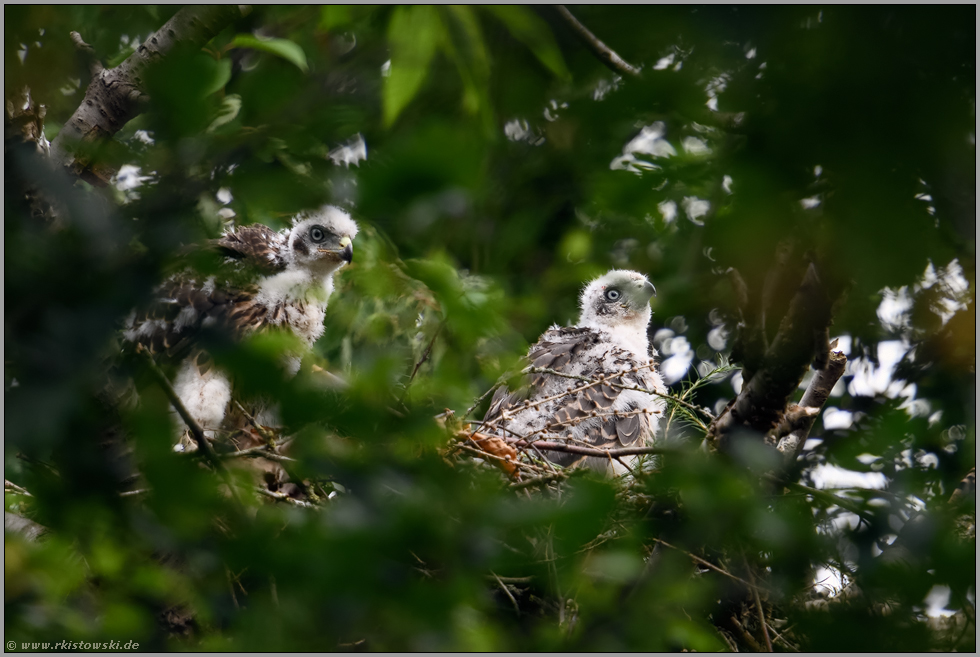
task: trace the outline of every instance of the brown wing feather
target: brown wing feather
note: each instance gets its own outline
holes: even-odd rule
[[[528,359],[533,367],[563,371],[574,355],[588,345],[581,338],[588,338],[593,333],[590,329],[564,328],[559,330],[559,337],[568,339],[560,341],[542,339],[532,347],[528,355]],[[532,373],[523,377],[521,386],[515,392],[503,387],[498,388],[484,417],[484,423],[499,423],[503,412],[519,406],[532,397],[548,377],[552,376],[545,373]]]
[[[558,401],[560,407],[555,410],[551,428],[553,433],[562,434],[569,432],[575,426],[597,415],[609,414],[620,390],[608,384],[635,385],[639,383],[620,376],[606,383],[598,384]],[[601,339],[597,332],[588,328],[564,328],[548,335],[549,339],[542,338],[529,352],[528,359],[534,368],[545,368],[564,373],[580,353],[595,345]],[[627,412],[618,417],[613,416],[591,423],[585,439],[596,447],[605,448],[619,445],[628,446],[636,443],[649,430],[649,419]],[[533,398],[552,374],[540,372],[527,375],[522,386],[514,392],[503,387],[496,391],[483,421],[495,425],[506,425],[501,416],[504,411],[523,406],[526,400]],[[624,370],[636,365],[626,351],[615,349],[606,355],[605,361],[611,358],[616,369]],[[582,373],[586,376],[598,376],[605,372],[596,371]],[[569,384],[581,385],[576,381],[568,379]]]
[[[188,354],[196,341],[206,320],[218,330],[225,331],[234,339],[238,339],[257,324],[257,320],[265,314],[265,307],[254,302],[254,288],[225,288],[215,287],[207,292],[200,284],[193,280],[175,277],[156,290],[157,297],[152,303],[136,312],[126,327],[126,337],[132,341],[140,343],[154,354],[163,354],[169,358],[178,358]]]
[[[283,270],[286,265],[279,248],[282,238],[277,232],[262,224],[253,224],[239,228],[211,242],[229,255],[242,258],[262,270],[269,272]]]

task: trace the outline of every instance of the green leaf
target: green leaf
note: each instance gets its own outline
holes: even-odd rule
[[[493,128],[493,114],[489,98],[490,58],[475,14],[470,7],[453,5],[444,9],[448,17],[447,24],[453,27],[448,33],[450,38],[446,39],[447,52],[456,64],[464,84],[463,106],[470,113],[480,113],[486,130],[492,134]]]
[[[215,76],[211,83],[206,89],[204,95],[208,96],[220,90],[227,84],[231,77],[232,65],[230,59],[223,59],[216,62]]]
[[[292,41],[278,38],[262,39],[250,34],[239,34],[231,42],[231,47],[250,48],[267,52],[287,60],[295,65],[304,73],[309,71],[305,53],[299,45]]]
[[[390,127],[402,111],[416,95],[425,79],[430,64],[442,35],[441,23],[434,7],[426,5],[416,6],[399,6],[393,12],[388,28],[388,39],[391,55],[391,68],[383,89],[383,111],[385,125]]]
[[[353,18],[351,5],[330,5],[324,5],[321,9],[321,14],[318,26],[320,30],[329,31],[337,27],[349,24]]]
[[[503,22],[513,37],[526,45],[543,65],[562,80],[570,80],[571,76],[548,24],[527,7],[519,5],[485,5],[485,9]]]

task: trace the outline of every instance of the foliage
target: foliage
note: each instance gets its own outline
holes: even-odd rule
[[[260,7],[195,52],[174,51],[147,81],[150,103],[97,156],[120,172],[111,187],[97,188],[44,172],[37,154],[7,149],[5,180],[5,479],[5,508],[48,528],[39,542],[5,532],[6,640],[136,640],[146,649],[289,650],[719,650],[763,638],[744,580],[757,576],[777,649],[884,650],[974,649],[975,628],[943,633],[926,621],[927,596],[949,591],[946,609],[974,614],[975,502],[945,502],[975,461],[975,35],[969,7],[797,7],[575,6],[573,14],[643,74],[638,78],[606,69],[553,11],[518,7]],[[643,271],[657,286],[651,334],[681,400],[717,414],[741,384],[729,362],[739,311],[727,268],[739,270],[774,333],[808,261],[816,262],[838,300],[831,334],[849,347],[850,369],[811,436],[821,439],[777,486],[767,475],[779,464],[751,437],[729,456],[701,452],[705,415],[677,405],[653,473],[622,482],[575,471],[561,482],[515,491],[500,472],[447,449],[453,440],[433,417],[450,408],[459,416],[498,379],[518,372],[525,349],[552,323],[572,323],[582,283],[614,267]],[[227,219],[282,228],[292,214],[329,201],[351,209],[362,228],[328,309],[325,333],[295,379],[282,379],[275,365],[279,347],[261,339],[214,347],[215,357],[247,388],[277,398],[294,445],[292,474],[328,498],[317,511],[253,496],[246,471],[232,467],[242,505],[193,457],[173,453],[173,420],[166,397],[138,361],[120,357],[116,333],[124,316],[149,299],[164,273],[188,265],[187,246],[217,235]],[[51,140],[81,101],[90,76],[67,35],[78,30],[107,66],[118,64],[176,11],[172,7],[19,5],[5,7],[5,97],[19,103],[24,86],[47,111],[44,134]],[[817,596],[812,582],[829,567],[861,594]],[[63,207],[55,226],[37,218],[25,189],[39,189]],[[106,404],[109,378],[135,381],[139,404]],[[119,476],[135,462],[150,492],[122,498]],[[836,467],[870,476],[834,491],[827,474]],[[324,386],[313,365],[346,377],[345,389]],[[782,276],[770,275],[778,247],[793,255]],[[129,454],[102,447],[112,433],[125,433]],[[885,558],[896,534],[903,534],[902,559]]]

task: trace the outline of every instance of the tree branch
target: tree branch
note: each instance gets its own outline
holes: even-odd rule
[[[635,447],[612,449],[608,450],[589,448],[580,446],[548,441],[533,441],[505,439],[505,441],[517,447],[531,446],[546,451],[554,451],[605,458],[630,455],[649,454],[665,454],[673,451],[668,449],[653,447]]]
[[[807,269],[799,289],[794,297],[775,337],[767,349],[760,369],[743,387],[733,403],[710,424],[709,439],[722,451],[727,450],[730,437],[739,429],[748,429],[765,436],[782,417],[787,401],[799,385],[816,351],[815,336],[831,322],[831,303],[826,290],[817,273],[815,265],[811,263]]]
[[[640,75],[640,70],[630,65],[599,39],[570,13],[564,5],[554,5],[557,12],[573,30],[578,38],[591,50],[602,63],[615,72],[637,77]]]
[[[254,490],[261,494],[279,501],[286,502],[302,508],[317,510],[321,510],[321,507],[305,501],[295,499],[286,494],[272,491],[260,486],[256,486]]]
[[[164,58],[179,42],[201,47],[229,23],[243,14],[246,10],[237,5],[201,6],[184,7],[156,32],[151,35],[132,55],[116,68],[97,71],[93,64],[93,78],[86,91],[85,98],[62,128],[52,145],[55,162],[67,168],[73,173],[94,184],[105,185],[112,174],[101,167],[92,168],[92,163],[76,157],[74,152],[81,143],[97,143],[111,138],[129,121],[141,112],[145,99],[145,75],[150,68]],[[77,33],[72,33],[72,40],[81,51],[88,54],[91,49]]]

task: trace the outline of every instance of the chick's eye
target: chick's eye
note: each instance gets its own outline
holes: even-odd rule
[[[317,243],[322,242],[325,238],[325,233],[321,226],[313,226],[310,230],[309,235],[312,240]]]
[[[613,288],[606,291],[605,296],[608,300],[612,301],[616,301],[621,297],[621,293]]]

